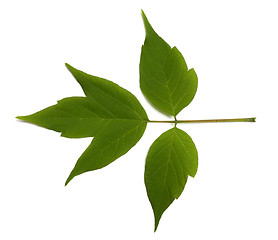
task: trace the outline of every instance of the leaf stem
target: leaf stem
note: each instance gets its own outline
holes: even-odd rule
[[[174,116],[175,122],[175,128],[177,125],[178,121],[176,117],[177,116]]]
[[[225,122],[256,122],[256,118],[254,117],[252,118],[243,118],[225,119],[216,119],[198,120],[177,120],[176,117],[174,121],[171,120],[167,121],[167,120],[165,121],[149,120],[150,123],[175,123],[175,126],[178,123],[208,123]]]

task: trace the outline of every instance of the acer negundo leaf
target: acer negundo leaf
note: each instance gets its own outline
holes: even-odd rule
[[[179,123],[200,122],[256,122],[254,118],[195,120],[177,120],[176,115],[193,100],[197,89],[198,80],[194,69],[188,69],[183,57],[176,47],[171,48],[153,29],[142,10],[143,19],[146,31],[146,38],[142,49],[140,63],[140,88],[148,100],[159,110],[174,117],[176,121],[149,120],[144,109],[136,98],[131,93],[112,82],[105,79],[89,75],[66,64],[66,66],[82,87],[86,97],[71,97],[60,100],[57,104],[30,115],[16,118],[59,132],[65,137],[71,138],[94,137],[91,143],[78,160],[74,168],[67,179],[66,184],[74,177],[85,172],[102,168],[129,151],[141,138],[146,128],[147,123],[174,123],[175,127],[165,132],[153,142],[149,150],[146,160],[144,178],[148,196],[152,206],[155,218],[155,230],[156,230],[162,215],[172,202],[180,196],[185,186],[188,176],[195,176],[198,166],[198,157],[197,150],[190,136],[175,126]]]
[[[91,143],[78,160],[74,168],[68,178],[66,184],[73,178],[82,173],[102,168],[126,153],[137,143],[144,133],[148,120],[147,114],[135,96],[126,90],[114,83],[105,79],[89,75],[66,64],[66,66],[79,83],[84,91],[86,97],[71,97],[60,100],[57,104],[30,115],[16,117],[19,119],[35,124],[39,126],[59,132],[65,137],[72,138],[94,137]]]
[[[145,41],[141,51],[140,66],[140,87],[146,98],[156,107],[163,112],[170,115],[175,116],[192,101],[197,90],[198,80],[197,76],[193,68],[188,70],[186,63],[182,55],[176,47],[171,48],[153,29],[143,11],[142,10],[142,15],[145,27],[146,33]]]
[[[155,218],[155,231],[157,228],[161,217],[164,211],[169,207],[172,202],[180,196],[185,186],[188,176],[194,177],[197,171],[198,165],[198,154],[194,143],[188,134],[176,127],[175,127],[165,132],[156,139],[149,149],[146,160],[144,178],[148,196],[152,206]]]

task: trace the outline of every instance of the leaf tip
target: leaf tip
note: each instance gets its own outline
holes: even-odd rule
[[[154,232],[156,232],[158,225],[157,223],[154,228]]]
[[[23,121],[28,121],[28,116],[16,116],[16,119]]]
[[[71,172],[67,179],[65,183],[65,185],[66,187],[71,180],[75,177],[75,176],[80,175],[76,173],[75,168],[71,171]]]
[[[65,65],[70,72],[74,75],[75,72],[78,71],[78,70],[69,64],[67,63],[65,63]]]
[[[69,70],[73,68],[70,64],[66,63],[65,64],[65,65],[67,68]]]
[[[65,183],[65,186],[67,186],[69,182],[74,178],[70,175],[67,179]]]
[[[146,33],[146,35],[150,34],[151,32],[155,32],[154,31],[147,18],[143,10],[141,10],[142,18],[143,18],[143,22],[145,27]]]
[[[145,14],[143,10],[143,9],[141,9],[141,13],[143,18],[147,16]]]
[[[155,221],[154,232],[156,232],[158,227],[161,216],[160,217],[156,217],[155,215]]]

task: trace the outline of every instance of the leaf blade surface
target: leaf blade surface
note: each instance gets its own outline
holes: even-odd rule
[[[146,123],[139,121],[122,121],[117,124],[109,122],[106,126],[104,131],[100,132],[99,136],[94,138],[91,143],[78,160],[74,168],[70,174],[66,182],[66,185],[76,176],[81,174],[85,172],[91,171],[102,168],[106,166],[118,158],[126,153],[139,141],[142,136],[144,132],[146,127]]]
[[[147,115],[144,109],[141,105],[136,97],[128,91],[115,83],[106,79],[94,76],[83,72],[73,67],[68,64],[65,65],[77,81],[81,86],[86,96],[94,99],[102,105],[114,112],[114,114],[128,115],[130,118],[148,120]]]
[[[194,69],[188,70],[186,63],[182,55],[176,47],[171,48],[153,29],[143,11],[142,14],[146,32],[146,36],[144,44],[142,47],[140,61],[140,88],[148,100],[161,111],[172,116],[176,116],[184,107],[188,106],[193,99],[197,90],[198,79]]]
[[[155,230],[156,230],[162,215],[166,209],[170,206],[172,202],[180,196],[186,183],[188,176],[194,177],[197,171],[198,163],[198,156],[196,147],[189,135],[183,131],[175,127],[165,132],[156,139],[150,148],[146,159],[145,172],[144,178],[148,196],[153,209],[155,220]]]
[[[82,87],[87,97],[71,97],[60,100],[57,104],[30,115],[17,117],[17,118],[37,125],[45,128],[60,132],[62,136],[71,138],[94,137],[90,145],[78,160],[75,166],[67,180],[66,184],[77,175],[104,167],[129,151],[139,140],[145,131],[148,120],[147,114],[136,97],[126,90],[111,81],[93,76],[76,69],[67,64],[67,67]]]

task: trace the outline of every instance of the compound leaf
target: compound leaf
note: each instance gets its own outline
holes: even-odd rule
[[[147,114],[135,96],[130,93],[113,82],[87,74],[74,68],[67,64],[68,68],[80,84],[85,92],[86,97],[71,97],[60,100],[57,104],[30,115],[17,117],[17,118],[61,133],[62,136],[71,138],[94,137],[90,145],[78,160],[75,166],[66,182],[66,184],[74,177],[85,172],[102,168],[115,160],[127,152],[137,143],[144,133],[148,120]]]
[[[175,127],[165,132],[156,139],[150,148],[146,159],[145,170],[145,183],[149,200],[150,200],[153,210],[155,218],[155,231],[157,228],[161,217],[164,211],[169,207],[172,202],[180,196],[185,186],[188,176],[194,177],[197,171],[198,163],[198,155],[197,150],[192,140],[189,135],[180,129]]]
[[[194,69],[188,70],[186,63],[182,55],[176,47],[171,48],[153,29],[143,11],[142,12],[143,19],[146,31],[146,36],[144,44],[141,51],[140,66],[140,88],[149,101],[162,112],[175,116],[192,101],[197,90],[198,79]]]
[[[65,65],[83,89],[86,97],[71,97],[62,99],[56,104],[30,115],[17,117],[17,118],[60,133],[62,137],[74,138],[93,137],[92,141],[80,157],[66,181],[66,185],[76,176],[86,172],[102,168],[106,166],[129,151],[141,138],[149,121],[146,112],[134,95],[111,81],[87,74],[67,64]],[[188,69],[185,61],[182,55],[176,47],[171,48],[153,29],[143,11],[142,12],[146,33],[145,43],[142,47],[140,62],[140,88],[148,100],[159,110],[174,117],[193,100],[197,89],[198,79],[194,69]],[[154,212],[156,230],[162,215],[172,202],[180,196],[185,186],[188,176],[195,176],[198,166],[198,156],[196,148],[190,136],[176,127],[165,132],[155,140],[149,150],[146,161],[144,178],[148,196]]]

